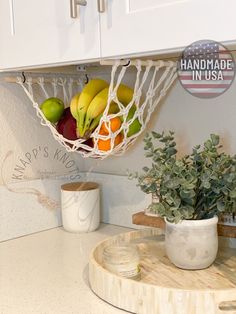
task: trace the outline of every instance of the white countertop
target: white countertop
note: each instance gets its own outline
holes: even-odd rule
[[[110,236],[129,231],[130,229],[111,225],[101,224],[100,228],[95,232],[84,234],[75,234],[66,232],[61,228],[57,228],[16,239],[0,243],[0,313],[5,314],[101,314],[113,314],[126,313],[106,303],[93,294],[88,285],[88,257],[91,250],[98,242]]]

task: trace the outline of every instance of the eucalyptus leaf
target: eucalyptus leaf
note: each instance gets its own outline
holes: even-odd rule
[[[209,181],[203,181],[201,186],[207,189],[210,189],[211,185]]]
[[[232,199],[235,199],[236,197],[236,188],[232,189],[234,190],[231,190],[229,194]]]
[[[220,200],[218,200],[216,204],[218,211],[223,212],[225,208],[225,204],[224,201]]]
[[[204,144],[205,148],[210,149],[212,148],[212,144],[211,140],[207,140]]]
[[[219,136],[214,134],[210,134],[211,142],[212,140],[213,145],[215,145],[215,146],[219,144]]]
[[[211,134],[209,139],[206,140],[203,145],[195,145],[192,150],[191,154],[177,158],[177,149],[173,131],[159,133],[154,131],[150,134],[146,134],[144,138],[144,148],[146,152],[145,156],[153,161],[151,167],[143,166],[143,173],[136,174],[128,177],[138,180],[138,185],[144,193],[155,193],[159,198],[159,203],[149,205],[162,217],[165,217],[169,221],[177,223],[183,219],[204,219],[225,213],[236,214],[236,155],[231,156],[221,151],[220,139],[218,135]]]

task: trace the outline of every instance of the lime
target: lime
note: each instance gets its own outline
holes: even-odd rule
[[[127,137],[130,137],[135,134],[139,132],[142,126],[137,117],[130,125],[127,135]],[[136,105],[133,105],[130,109],[127,116],[126,120],[127,122],[131,120],[133,117],[135,113],[137,108]],[[121,119],[123,123],[124,120],[124,117],[122,115]]]
[[[142,125],[141,124],[138,119],[137,117],[131,124],[128,131],[127,136],[128,137],[129,137],[139,132],[140,130]]]
[[[42,111],[46,119],[53,123],[57,123],[62,116],[64,111],[64,104],[62,100],[58,98],[52,97],[47,99],[41,104],[40,108]]]

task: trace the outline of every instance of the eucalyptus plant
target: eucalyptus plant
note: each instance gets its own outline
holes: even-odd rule
[[[190,219],[194,220],[205,219],[224,213],[230,213],[235,216],[236,210],[236,156],[230,156],[222,151],[222,146],[219,144],[220,140],[219,135],[211,134],[209,139],[202,145],[198,145],[193,148],[191,154],[177,159],[177,154],[176,143],[174,139],[174,132],[165,133],[160,133],[154,132],[146,134],[144,141],[145,156],[153,161],[151,167],[144,167],[142,174],[136,173],[130,177],[138,179],[138,185],[143,192],[156,194],[159,199],[158,203],[151,204],[151,209],[158,213],[161,217],[165,217],[168,221],[177,223],[181,220],[186,219]],[[153,144],[158,141],[158,146]]]

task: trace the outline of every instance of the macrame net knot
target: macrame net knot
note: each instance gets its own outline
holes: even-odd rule
[[[116,60],[111,69],[111,74],[107,104],[98,125],[90,136],[90,142],[89,146],[85,138],[79,138],[76,140],[69,140],[57,132],[56,126],[49,122],[44,116],[40,108],[40,104],[46,99],[50,97],[57,97],[62,99],[67,107],[68,107],[73,96],[82,90],[84,85],[83,79],[79,77],[74,78],[66,76],[51,76],[51,79],[46,81],[44,77],[40,76],[33,82],[29,75],[24,83],[21,77],[17,77],[17,83],[22,87],[32,103],[40,120],[41,124],[49,128],[54,138],[69,152],[76,152],[84,157],[100,158],[103,159],[110,155],[122,155],[131,146],[146,127],[150,119],[153,112],[167,92],[177,77],[176,70],[176,63],[171,61],[131,60],[124,66],[121,60]],[[130,87],[132,92],[132,99],[127,103],[121,102],[117,94],[118,89],[121,84]],[[117,117],[122,121],[119,129],[114,132],[111,129],[111,119]],[[118,110],[114,113],[109,113],[110,106],[113,101],[117,104]],[[105,141],[109,144],[105,150],[100,148],[101,141]],[[106,123],[107,135],[101,132],[102,123]]]

